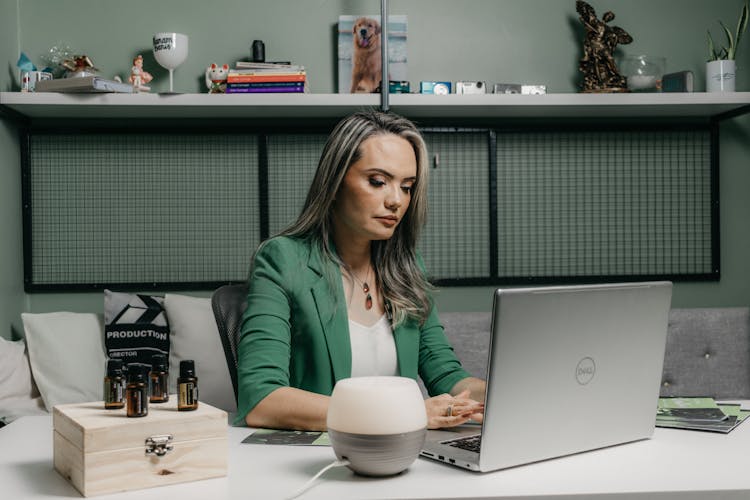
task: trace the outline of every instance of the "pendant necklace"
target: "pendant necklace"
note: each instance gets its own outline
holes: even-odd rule
[[[362,288],[363,293],[366,295],[365,300],[365,306],[366,310],[371,310],[373,302],[372,297],[370,293],[370,288],[366,280],[369,273],[369,267],[367,273],[365,277],[365,281],[360,280],[351,270],[350,273],[353,278]]]

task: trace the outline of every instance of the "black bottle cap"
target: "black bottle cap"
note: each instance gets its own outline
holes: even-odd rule
[[[152,356],[152,371],[168,371],[168,365],[166,356],[162,354],[156,354]]]
[[[180,362],[180,377],[195,377],[195,369],[194,360],[184,360]]]
[[[145,381],[147,377],[150,370],[150,365],[145,364],[141,363],[131,363],[127,365],[128,371],[128,382],[141,382]]]
[[[115,376],[122,375],[123,371],[123,363],[121,359],[109,359],[107,362],[107,376]]]

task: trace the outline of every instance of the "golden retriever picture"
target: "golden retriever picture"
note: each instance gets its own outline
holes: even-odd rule
[[[385,43],[386,30],[384,30],[379,15],[363,12],[355,14],[339,15],[337,30],[338,35],[337,44],[337,93],[370,93],[379,92],[380,82],[382,75],[382,50]],[[403,82],[407,81],[408,58],[407,43],[408,19],[406,15],[389,15],[387,27],[388,65],[388,80]]]
[[[353,36],[352,73],[351,93],[372,93],[380,86],[382,63],[380,36],[381,32],[380,23],[375,19],[367,17],[360,17],[355,20],[352,30]]]

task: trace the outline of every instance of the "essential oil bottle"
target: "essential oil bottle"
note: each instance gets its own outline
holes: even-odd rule
[[[198,379],[195,374],[194,360],[184,360],[180,362],[180,373],[177,380],[178,398],[178,403],[177,407],[178,411],[190,411],[198,408]]]
[[[168,364],[166,356],[161,354],[155,354],[152,358],[152,366],[149,374],[150,384],[150,394],[149,403],[163,403],[169,401],[168,382]]]
[[[150,366],[139,363],[132,363],[128,365],[128,383],[126,387],[127,417],[142,417],[148,415],[148,385],[147,381]]]
[[[125,405],[124,395],[125,391],[125,378],[123,374],[123,363],[121,359],[111,359],[107,361],[107,368],[104,380],[103,389],[104,387],[103,396],[105,409],[122,409]]]

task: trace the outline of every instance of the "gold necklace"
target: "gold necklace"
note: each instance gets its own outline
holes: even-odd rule
[[[361,286],[362,290],[365,295],[365,306],[366,310],[371,310],[373,302],[372,297],[370,293],[370,289],[369,285],[366,280],[369,275],[370,269],[369,266],[364,281],[359,279],[352,270],[348,270],[349,273],[356,282]]]

